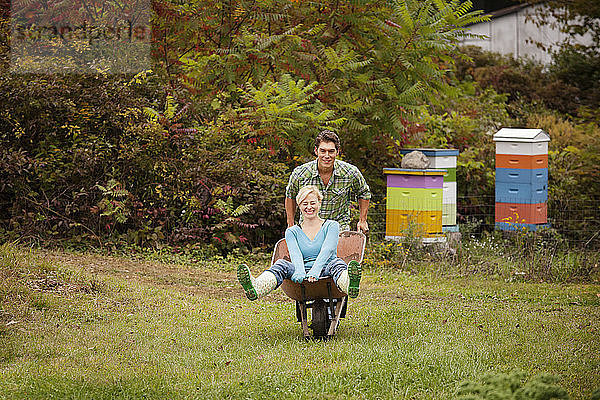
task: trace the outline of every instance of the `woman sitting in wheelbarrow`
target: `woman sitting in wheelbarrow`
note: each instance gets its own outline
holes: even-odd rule
[[[305,186],[299,190],[296,200],[303,217],[301,224],[293,226],[285,230],[285,238],[292,262],[280,258],[271,267],[255,278],[251,275],[249,268],[244,264],[238,266],[238,279],[242,286],[248,299],[255,300],[266,295],[281,285],[286,278],[298,283],[305,281],[314,282],[320,278],[332,277],[339,289],[353,298],[358,297],[361,274],[361,267],[359,263],[353,260],[347,265],[341,258],[337,257],[337,248],[339,237],[339,225],[337,221],[331,220],[324,220],[318,216],[321,203],[323,197],[316,186]]]

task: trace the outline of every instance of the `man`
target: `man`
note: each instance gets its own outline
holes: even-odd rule
[[[338,136],[333,132],[325,130],[318,134],[316,138],[314,151],[317,158],[295,168],[290,177],[286,192],[285,207],[288,227],[294,226],[295,220],[296,205],[295,198],[300,188],[307,185],[316,185],[323,195],[322,205],[319,214],[321,218],[336,220],[340,225],[341,231],[350,229],[350,202],[355,196],[358,200],[360,216],[357,225],[357,231],[368,232],[367,215],[371,195],[369,187],[357,167],[348,163],[336,159],[340,151],[340,141]]]

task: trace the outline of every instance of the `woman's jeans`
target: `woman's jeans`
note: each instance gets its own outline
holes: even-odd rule
[[[284,279],[290,279],[296,270],[290,261],[279,259],[266,271],[268,271],[274,274],[277,280],[277,288],[281,285]],[[320,278],[328,277],[332,277],[334,281],[337,285],[337,279],[342,272],[348,268],[346,264],[340,257],[335,258],[326,266],[321,270]],[[307,272],[311,268],[306,268]]]

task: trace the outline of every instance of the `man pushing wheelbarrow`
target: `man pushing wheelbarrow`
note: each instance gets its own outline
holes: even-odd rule
[[[293,171],[287,187],[285,204],[288,227],[285,233],[285,242],[281,241],[276,246],[271,267],[256,278],[252,276],[248,267],[243,264],[238,267],[238,278],[249,300],[256,300],[283,284],[283,291],[297,301],[297,316],[303,327],[304,335],[308,336],[306,317],[306,307],[313,308],[313,318],[312,325],[315,336],[333,336],[340,318],[345,314],[346,294],[353,298],[358,296],[361,273],[360,263],[364,250],[365,238],[363,232],[368,231],[367,214],[370,196],[370,190],[359,170],[355,166],[336,159],[340,148],[339,138],[334,132],[324,131],[317,136],[315,143],[316,159],[298,167]],[[348,232],[350,220],[350,201],[355,195],[358,199],[360,216],[357,226],[358,232]],[[300,222],[295,224],[295,209],[300,208]],[[323,297],[329,304],[329,313],[324,301]],[[340,243],[340,230],[343,238]]]

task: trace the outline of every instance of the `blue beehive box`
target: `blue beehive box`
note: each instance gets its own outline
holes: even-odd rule
[[[496,168],[496,182],[501,182],[513,184],[513,183],[520,184],[530,184],[536,186],[542,186],[546,184],[548,180],[548,169],[545,168],[541,169],[520,169],[500,168]]]
[[[535,185],[523,183],[516,183],[496,182],[495,192],[496,196],[496,203],[520,203],[533,204],[546,202],[548,197],[547,184],[541,184]]]

